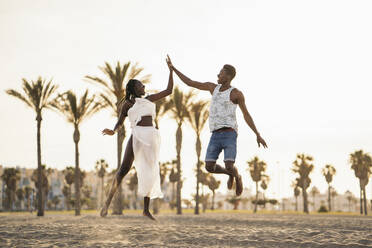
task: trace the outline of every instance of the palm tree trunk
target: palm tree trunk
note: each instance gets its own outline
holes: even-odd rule
[[[121,128],[119,128],[117,136],[117,172],[120,168],[121,164],[121,160],[123,143],[125,136],[125,131],[124,126]],[[114,205],[112,214],[115,215],[122,215],[123,209],[122,189],[121,183],[118,187],[118,189],[114,199]]]
[[[364,185],[363,194],[364,208],[364,213],[367,217],[368,212],[367,214],[367,205],[366,192],[365,187]]]
[[[258,212],[257,211],[258,196],[258,181],[256,181],[256,197],[255,202],[254,213]]]
[[[37,155],[38,169],[37,173],[38,183],[37,191],[39,192],[37,194],[38,198],[38,207],[37,216],[44,216],[44,206],[43,202],[42,183],[42,175],[41,156],[41,123],[42,119],[40,111],[38,114],[37,112],[37,119],[36,117],[37,123]]]
[[[315,198],[315,194],[313,194],[313,211],[316,212]]]
[[[172,201],[176,200],[175,199],[175,184],[176,183],[172,182]]]
[[[75,183],[74,181],[75,187],[75,216],[79,216],[80,214],[80,177],[79,158],[79,150],[78,145],[80,138],[80,133],[78,129],[78,126],[75,126],[74,135],[73,135],[75,146]]]
[[[181,160],[180,156],[182,144],[182,130],[181,126],[182,124],[183,123],[179,124],[178,125],[176,136],[176,141],[177,159],[177,171],[178,175],[177,188],[177,200],[176,198],[177,206],[177,214],[180,215],[182,214],[181,197],[181,185],[182,181],[181,172]]]
[[[195,202],[196,202],[195,206],[195,210],[194,212],[196,215],[199,214],[199,200],[200,202],[199,196],[199,192],[200,174],[201,174],[200,167],[200,160],[201,146],[200,135],[197,134],[196,148],[197,156],[197,176],[196,189],[196,193]]]
[[[308,206],[308,199],[306,190],[303,188],[302,187],[303,197],[304,211],[305,213],[309,213]]]
[[[72,186],[70,183],[69,188],[69,195],[67,201],[68,199],[68,205],[67,203],[68,211],[72,210],[71,209],[71,200],[72,194],[71,190]]]
[[[102,180],[101,185],[101,204],[103,208],[104,200],[104,175],[101,180]]]
[[[215,196],[215,192],[213,189],[212,194],[212,205],[211,210],[214,210],[214,204]]]
[[[296,213],[298,210],[298,196],[295,196],[295,205],[296,203],[295,208]]]
[[[328,184],[328,208],[330,212],[331,210],[331,191],[330,193],[331,189],[330,184]]]
[[[363,192],[361,185],[360,187],[360,213],[362,216],[363,212],[363,193],[362,190]]]

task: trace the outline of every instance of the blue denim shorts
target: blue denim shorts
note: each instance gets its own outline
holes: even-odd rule
[[[226,131],[222,132],[213,132],[209,142],[206,154],[206,158],[205,161],[209,161],[213,162],[217,161],[218,158],[220,153],[224,150],[224,161],[235,161],[237,148],[236,150],[237,142],[237,132],[235,131]]]

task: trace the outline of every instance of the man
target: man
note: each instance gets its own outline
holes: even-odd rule
[[[265,148],[267,148],[266,142],[260,135],[246,107],[243,93],[237,89],[231,86],[231,82],[235,76],[236,72],[234,67],[227,64],[223,66],[218,75],[218,84],[207,82],[203,83],[191,80],[174,67],[173,63],[169,60],[174,71],[181,80],[188,86],[201,90],[208,91],[212,94],[212,98],[209,115],[209,124],[212,135],[209,142],[205,159],[207,172],[225,174],[229,176],[227,184],[228,189],[232,189],[234,178],[236,182],[236,196],[241,195],[243,189],[242,180],[234,164],[236,156],[237,123],[236,118],[236,108],[238,105],[243,114],[245,120],[248,125],[256,135],[258,146],[262,145]],[[224,149],[224,157],[225,169],[216,163],[218,156]]]

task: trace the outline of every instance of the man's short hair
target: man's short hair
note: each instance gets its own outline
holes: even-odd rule
[[[223,66],[223,68],[226,72],[227,74],[231,76],[231,80],[232,79],[234,78],[236,74],[236,70],[235,69],[232,65],[226,64]]]

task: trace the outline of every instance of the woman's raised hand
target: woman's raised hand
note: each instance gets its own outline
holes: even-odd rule
[[[173,71],[173,65],[169,56],[168,54],[166,60],[169,70],[172,71]]]
[[[107,128],[103,130],[102,133],[104,135],[110,135],[111,136],[115,134],[115,132],[113,130],[109,129],[107,129]]]

